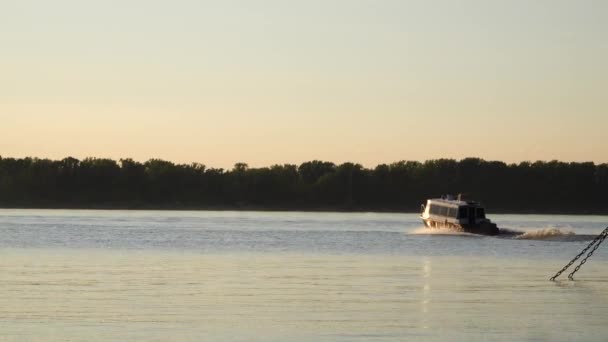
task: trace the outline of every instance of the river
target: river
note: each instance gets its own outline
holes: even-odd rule
[[[0,340],[14,341],[169,340],[192,341],[286,341],[405,340],[442,341],[605,341],[608,331],[608,245],[602,245],[570,282],[565,272],[556,282],[547,280],[608,225],[607,216],[488,215],[506,234],[493,237],[426,231],[416,214],[194,211],[4,210],[0,210]]]

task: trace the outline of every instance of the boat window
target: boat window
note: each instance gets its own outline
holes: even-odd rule
[[[467,207],[463,206],[458,208],[458,218],[466,218],[468,217],[467,212]]]
[[[476,217],[479,218],[485,218],[485,212],[484,208],[477,208],[476,211]]]
[[[450,207],[448,210],[448,216],[452,218],[456,218],[458,213],[458,209],[456,208]]]
[[[449,216],[454,214],[450,214],[450,208],[445,206],[440,205],[432,204],[429,209],[430,214],[434,215],[443,216]]]
[[[476,209],[475,207],[467,207],[468,209],[468,217],[469,221],[473,222],[475,221]]]

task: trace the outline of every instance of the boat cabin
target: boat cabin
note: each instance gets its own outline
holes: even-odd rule
[[[460,196],[457,198],[448,195],[440,198],[428,199],[426,205],[422,205],[422,210],[421,217],[426,226],[432,228],[440,228],[438,227],[452,228],[463,231],[472,231],[477,232],[481,226],[484,231],[488,230],[493,235],[498,233],[496,225],[486,218],[485,209],[479,202],[461,200]]]
[[[439,199],[432,200],[428,200],[427,205],[428,206],[430,215],[441,216],[457,219],[466,219],[470,220],[481,219],[485,219],[485,209],[476,202],[469,202],[459,201],[459,203],[454,203],[454,201],[446,201]]]

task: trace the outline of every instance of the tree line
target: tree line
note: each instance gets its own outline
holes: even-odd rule
[[[589,162],[536,161],[509,164],[499,161],[488,161],[478,158],[428,160],[424,162],[403,161],[366,168],[359,164],[347,162],[338,165],[331,162],[314,160],[297,165],[288,164],[253,168],[244,163],[236,163],[232,169],[210,168],[198,163],[180,164],[158,159],[152,159],[142,163],[131,159],[88,158],[81,160],[69,157],[61,160],[30,158],[0,158],[0,207],[44,208],[214,209],[314,210],[393,211],[417,211],[425,199],[446,194],[462,193],[466,199],[479,200],[487,206],[489,212],[548,213],[608,213],[608,164],[596,164]]]

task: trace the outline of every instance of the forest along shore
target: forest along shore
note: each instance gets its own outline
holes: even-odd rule
[[[30,158],[0,158],[0,207],[9,208],[118,209],[205,210],[271,210],[338,211],[415,212],[427,198],[449,193],[463,193],[465,197],[483,202],[492,213],[608,214],[608,164],[581,163],[553,161],[524,162],[513,164],[476,158],[431,160],[423,162],[403,161],[367,168],[355,163],[336,164],[324,161],[311,161],[296,165],[288,164],[254,168],[239,162],[231,169],[211,168],[199,163],[178,164],[156,158],[142,163],[129,159],[118,160],[95,158],[78,159],[69,157],[61,160]]]

